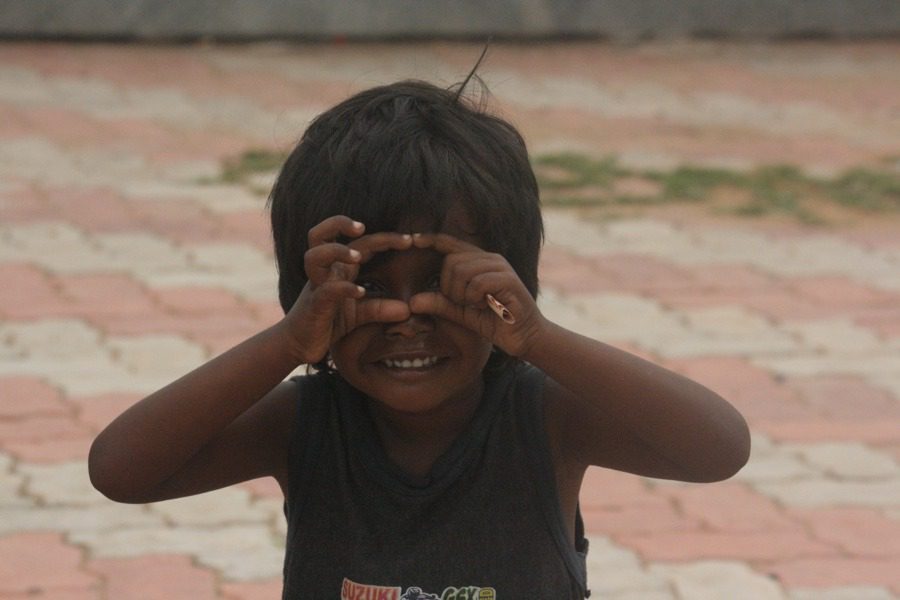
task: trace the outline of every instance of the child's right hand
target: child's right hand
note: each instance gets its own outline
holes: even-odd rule
[[[299,363],[316,363],[325,357],[332,343],[359,326],[370,322],[398,322],[407,319],[410,313],[408,305],[401,301],[381,298],[363,299],[366,291],[355,283],[359,268],[377,253],[392,250],[406,250],[412,246],[411,236],[392,232],[363,235],[365,226],[343,215],[335,215],[324,220],[309,231],[309,248],[304,257],[304,265],[308,280],[297,300],[282,322],[287,328],[292,353]],[[342,235],[354,239],[347,245],[335,241]]]

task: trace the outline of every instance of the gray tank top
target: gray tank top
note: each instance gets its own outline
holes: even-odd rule
[[[544,374],[521,363],[485,380],[484,397],[468,427],[434,464],[427,478],[414,478],[393,465],[382,448],[363,395],[336,375],[319,374],[297,378],[299,405],[290,451],[290,476],[285,508],[288,526],[284,572],[283,600],[465,600],[580,599],[586,597],[586,544],[579,514],[575,548],[568,541],[559,504],[541,405]]]

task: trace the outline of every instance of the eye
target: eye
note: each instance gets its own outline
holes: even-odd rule
[[[379,282],[372,280],[357,280],[356,284],[363,288],[366,293],[366,297],[374,297],[383,296],[385,292],[384,287]]]

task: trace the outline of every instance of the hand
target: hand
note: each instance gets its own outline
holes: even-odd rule
[[[440,278],[440,292],[424,292],[411,297],[409,304],[412,313],[435,315],[461,325],[477,333],[508,354],[514,356],[524,356],[529,350],[534,340],[546,322],[531,295],[514,270],[502,255],[487,252],[475,245],[446,234],[435,233],[431,234],[416,234],[413,238],[413,245],[418,248],[431,248],[445,255]],[[485,299],[489,293],[510,311],[515,318],[515,324],[506,323],[489,307]]]
[[[391,250],[406,250],[412,246],[411,236],[388,232],[364,235],[364,225],[342,215],[335,215],[324,220],[309,231],[309,249],[304,256],[304,266],[308,281],[294,305],[284,319],[290,337],[294,355],[300,363],[316,363],[325,357],[332,343],[361,325],[372,322],[397,322],[406,320],[410,314],[409,306],[402,301],[380,298],[364,299],[365,291],[354,282],[360,267],[376,253]],[[336,243],[340,235],[355,239],[348,244]]]

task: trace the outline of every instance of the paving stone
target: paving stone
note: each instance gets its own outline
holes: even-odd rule
[[[149,526],[163,526],[163,519],[138,505],[127,505],[108,502],[102,504],[98,503],[87,510],[82,506],[51,505],[8,507],[0,505],[0,535],[32,531],[62,532],[69,533],[77,531],[99,531],[116,529],[126,527]]]
[[[36,415],[61,415],[71,413],[71,408],[63,402],[62,396],[59,390],[40,378],[30,377],[19,377],[13,376],[0,379],[0,386],[4,391],[3,401],[0,405],[0,419],[31,416]]]
[[[28,507],[34,505],[34,500],[23,493],[25,485],[25,477],[15,469],[14,457],[9,454],[0,452],[0,485],[0,511],[9,508],[13,508]]]
[[[87,465],[85,461],[73,461],[64,463],[46,465],[24,464],[19,465],[18,471],[27,477],[26,492],[38,499],[47,506],[57,506],[62,505],[86,507],[98,504],[105,504],[109,501],[95,490],[89,480]]]
[[[605,598],[618,598],[624,594],[633,594],[662,595],[670,598],[667,580],[660,575],[648,572],[634,553],[615,545],[607,537],[589,536],[590,549],[587,560],[588,578],[588,585],[593,595]]]
[[[157,375],[174,378],[204,363],[207,359],[206,352],[201,346],[176,335],[151,334],[147,335],[126,337],[122,336],[111,336],[104,343],[116,360],[128,371],[152,376]]]
[[[191,247],[188,254],[193,265],[202,270],[210,270],[219,272],[236,273],[252,272],[257,269],[268,270],[272,264],[271,258],[250,245],[233,243],[207,244],[199,245]]]
[[[141,557],[115,559],[111,558],[95,559],[89,563],[89,568],[103,576],[106,597],[121,600],[199,600],[216,598],[216,575],[207,569],[199,568],[193,564],[191,558],[186,556],[157,555]]]
[[[281,595],[283,584],[281,578],[264,581],[236,582],[225,582],[220,585],[220,589],[222,593],[221,599],[229,600],[270,600],[273,598],[277,598]]]
[[[813,407],[820,413],[839,420],[857,420],[862,417],[868,419],[889,419],[895,416],[900,417],[900,404],[890,392],[875,386],[859,377],[834,375],[834,376],[792,377],[787,382],[792,389],[796,389],[805,403]]]
[[[90,575],[79,568],[82,558],[82,551],[65,543],[60,535],[55,533],[22,533],[0,537],[0,594],[28,593],[36,589],[44,589],[67,588],[73,591],[82,591],[96,588],[98,583],[95,577]]]
[[[13,347],[24,351],[33,356],[61,358],[73,358],[96,352],[100,342],[100,332],[79,320],[73,319],[43,319],[35,322],[10,322],[0,325],[0,336],[8,336]]]
[[[141,48],[14,44],[0,49],[0,99],[6,118],[0,128],[0,279],[15,284],[0,295],[0,431],[0,524],[36,536],[34,556],[85,555],[52,535],[68,531],[94,553],[119,552],[79,567],[86,580],[74,585],[29,580],[20,569],[0,596],[41,598],[198,597],[265,598],[278,596],[285,524],[277,484],[253,482],[213,495],[147,509],[111,504],[90,489],[82,456],[91,435],[125,407],[187,369],[180,363],[198,361],[280,318],[264,197],[246,185],[222,184],[220,159],[260,145],[288,148],[311,116],[369,78],[397,79],[413,72],[455,74],[468,59],[467,48],[422,49],[412,64],[408,49],[319,50]],[[890,224],[809,228],[771,221],[742,221],[653,208],[653,216],[595,221],[587,211],[547,209],[548,257],[563,261],[546,279],[542,311],[567,327],[646,355],[699,380],[735,403],[755,429],[752,460],[734,481],[708,487],[658,482],[592,468],[585,479],[582,506],[594,543],[592,579],[597,595],[613,598],[884,598],[898,593],[894,525],[899,521],[896,411],[900,410],[900,314],[894,307],[900,287],[900,248]],[[668,165],[717,160],[749,167],[786,156],[804,166],[861,165],[886,153],[897,136],[880,118],[891,105],[884,91],[857,86],[858,79],[885,81],[891,44],[793,49],[770,46],[752,50],[688,44],[610,52],[549,46],[494,54],[499,95],[517,95],[505,108],[535,148],[617,153],[625,164]],[[647,565],[623,540],[645,553],[700,554],[692,563]],[[560,73],[558,64],[577,65],[589,55],[592,75]],[[834,552],[831,556],[792,556],[817,541]],[[179,306],[164,294],[175,285],[186,291]],[[782,576],[786,590],[750,566]],[[785,65],[783,53],[800,53],[798,61]],[[731,551],[745,562],[720,562]],[[789,538],[801,525],[809,539]],[[102,589],[100,563],[110,578]],[[24,342],[9,327],[33,336]],[[211,578],[221,584],[209,597]],[[596,535],[605,529],[619,541]]]
[[[70,538],[73,542],[87,546],[95,557],[117,557],[121,558],[160,553],[191,554],[203,565],[219,570],[225,577],[237,581],[271,578],[280,574],[283,566],[283,549],[273,542],[271,533],[266,527],[253,525],[229,525],[224,524],[213,527],[144,528],[121,528],[116,530],[72,532]]]
[[[837,544],[852,556],[889,558],[900,556],[900,521],[895,520],[877,510],[858,508],[820,508],[818,509],[792,509],[789,514],[793,518],[804,523],[817,538],[827,542]]]
[[[791,561],[777,563],[767,566],[767,570],[777,577],[785,585],[791,588],[802,588],[806,587],[827,588],[867,586],[875,586],[889,588],[895,592],[900,588],[900,572],[896,568],[896,558],[882,559],[835,556],[836,557],[802,558]]]
[[[106,261],[105,270],[119,270],[140,275],[144,273],[170,270],[184,268],[188,261],[187,253],[167,240],[154,235],[138,232],[97,234],[93,238]]]
[[[848,482],[822,479],[753,483],[755,489],[787,505],[801,507],[850,506],[872,507],[874,508],[895,506],[900,495],[900,479],[873,481],[852,481]]]
[[[682,513],[697,520],[708,530],[726,532],[788,531],[800,529],[798,523],[785,515],[783,509],[770,499],[757,493],[746,485],[729,482],[722,482],[712,485],[680,486],[672,486],[659,490],[664,494],[672,498]]]
[[[741,563],[722,561],[703,561],[698,563],[683,565],[651,565],[650,572],[671,579],[680,598],[687,598],[701,600],[716,600],[726,598],[737,600],[782,600],[785,596],[783,590],[776,582]]]
[[[807,355],[799,354],[790,356],[770,357],[761,356],[753,357],[753,362],[763,367],[785,376],[808,376],[821,375],[832,376],[836,374],[861,376],[865,378],[874,377],[881,377],[900,371],[900,356],[877,353],[865,355]]]
[[[743,561],[765,561],[803,557],[824,557],[837,555],[836,545],[817,541],[801,530],[750,532],[717,531],[663,532],[639,535],[617,535],[614,539],[619,543],[633,549],[646,559],[653,561],[693,561],[722,558]]]
[[[879,351],[883,343],[871,332],[856,325],[848,319],[831,319],[825,320],[794,322],[785,322],[780,325],[783,330],[799,337],[808,351],[836,354],[859,354]]]
[[[873,586],[847,586],[832,588],[795,588],[790,590],[788,596],[789,600],[896,600],[897,597],[886,588]]]
[[[811,464],[817,467],[826,473],[844,480],[886,479],[891,478],[900,480],[900,465],[890,456],[857,443],[825,443],[817,444],[790,445],[786,448],[802,456]]]
[[[249,491],[239,488],[231,487],[193,496],[152,504],[148,508],[154,513],[165,517],[167,521],[179,526],[201,525],[213,525],[223,523],[266,523],[272,515],[251,503]]]

